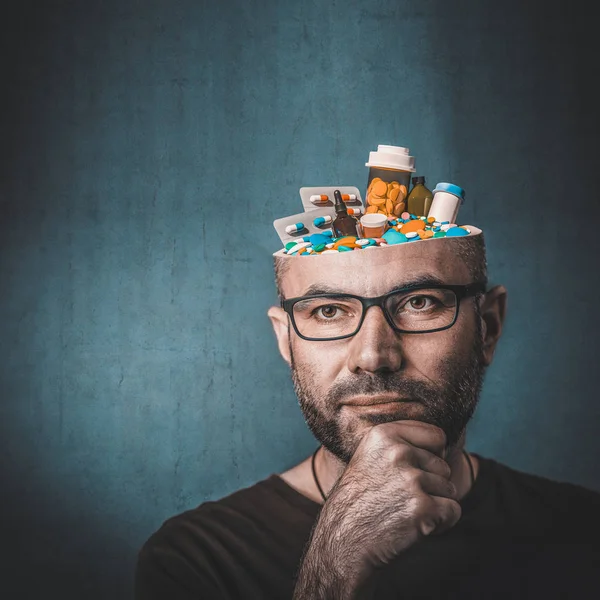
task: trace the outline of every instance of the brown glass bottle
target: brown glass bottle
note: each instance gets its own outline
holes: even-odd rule
[[[334,207],[336,212],[336,216],[332,223],[332,227],[335,237],[352,236],[359,237],[358,228],[358,221],[352,216],[348,214],[346,207],[339,190],[334,190]]]

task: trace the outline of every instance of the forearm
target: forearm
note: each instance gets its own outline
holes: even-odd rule
[[[343,549],[343,544],[333,544],[327,541],[328,536],[315,530],[301,562],[294,591],[293,600],[367,600],[374,598],[375,584],[374,573],[370,573],[353,562],[353,557],[348,555]]]

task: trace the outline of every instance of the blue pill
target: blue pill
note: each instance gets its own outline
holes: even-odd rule
[[[384,233],[382,237],[390,245],[402,243],[408,241],[405,235],[399,232],[394,229],[390,229]]]
[[[315,218],[313,222],[314,226],[316,226],[316,227],[332,223],[332,217],[329,215],[325,216],[323,216]]]
[[[464,229],[460,227],[454,227],[449,229],[446,233],[446,237],[457,237],[466,236],[470,234]]]
[[[288,225],[285,229],[285,232],[289,234],[298,232],[304,229],[305,227],[303,223],[299,222],[297,223]]]
[[[320,233],[316,233],[309,236],[307,240],[314,246],[321,244],[327,244],[331,242],[331,238],[329,235],[325,235]]]

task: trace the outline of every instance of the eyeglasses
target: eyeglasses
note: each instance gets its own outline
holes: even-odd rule
[[[378,305],[382,310],[388,323],[397,333],[415,334],[430,333],[444,330],[453,326],[457,320],[460,303],[464,298],[485,292],[486,285],[483,281],[467,285],[441,285],[413,286],[393,291],[378,297],[367,298],[350,294],[318,294],[281,300],[281,306],[290,317],[293,327],[300,338],[311,341],[329,341],[352,337],[360,330],[368,308]]]

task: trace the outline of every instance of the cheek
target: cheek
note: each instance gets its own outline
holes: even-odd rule
[[[332,382],[336,377],[344,363],[344,354],[341,348],[336,348],[333,342],[309,342],[302,340],[296,340],[292,344],[294,360],[295,366],[304,378],[309,378],[308,382],[312,387],[327,390]]]
[[[470,314],[461,313],[454,326],[447,330],[430,334],[408,336],[402,345],[406,366],[412,365],[431,379],[437,379],[444,374],[445,370],[449,364],[462,364],[466,363],[471,354],[476,333],[475,321]]]

